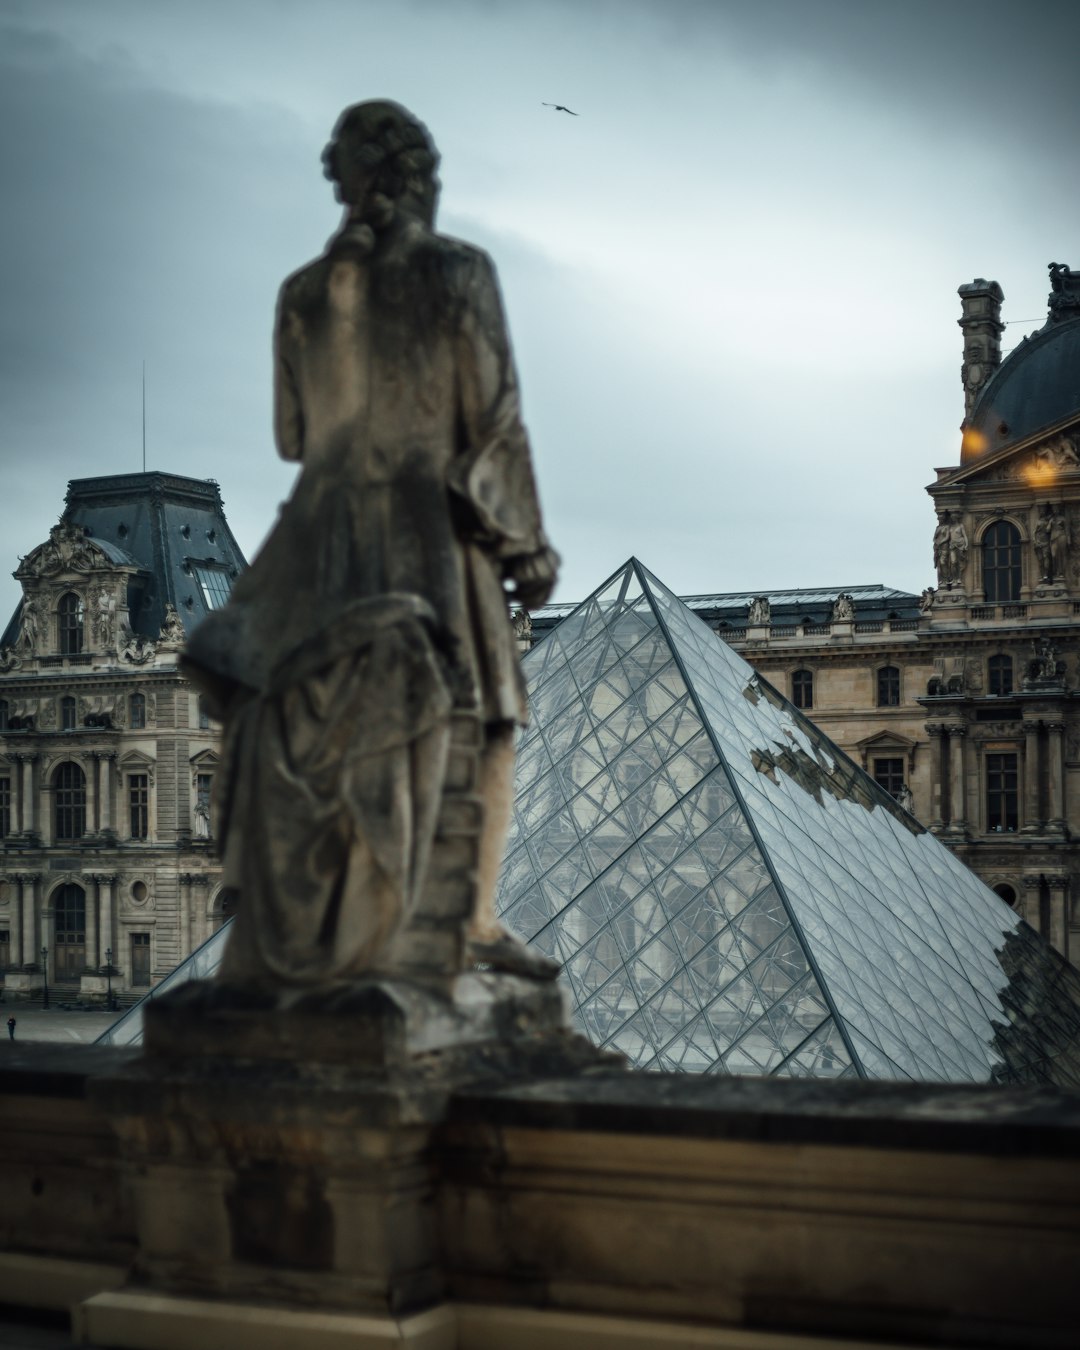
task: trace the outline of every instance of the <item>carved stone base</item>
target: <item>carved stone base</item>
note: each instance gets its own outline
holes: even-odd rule
[[[518,1077],[520,1058],[546,1052],[597,1055],[585,1040],[569,1031],[565,992],[553,978],[537,979],[510,974],[476,971],[459,974],[446,993],[437,981],[370,978],[305,990],[276,989],[217,981],[193,981],[149,1002],[144,1013],[144,1043],[148,1055],[178,1062],[253,1060],[312,1066],[342,1066],[381,1082],[409,1083],[436,1073],[466,1079],[500,1061]]]
[[[6,1000],[14,1002],[40,997],[44,984],[44,979],[40,971],[16,970],[9,970],[3,974],[3,990]]]
[[[190,983],[147,1004],[144,1057],[113,1077],[93,1081],[92,1098],[107,1111],[119,1139],[124,1172],[136,1203],[137,1251],[132,1289],[200,1298],[265,1301],[279,1306],[346,1310],[393,1319],[434,1305],[445,1294],[436,1200],[441,1177],[439,1138],[451,1094],[465,1084],[575,1074],[584,1068],[617,1062],[568,1029],[561,988],[555,983],[485,971],[460,975],[449,996],[421,983],[375,979],[299,993],[205,982]]]

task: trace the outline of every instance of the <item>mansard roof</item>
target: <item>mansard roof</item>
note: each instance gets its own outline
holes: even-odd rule
[[[743,626],[751,601],[764,595],[769,599],[773,624],[796,623],[808,618],[813,623],[829,622],[833,603],[841,593],[852,597],[858,621],[879,621],[894,616],[906,619],[919,617],[919,596],[881,584],[859,584],[830,587],[789,588],[784,590],[718,593],[681,597],[682,603],[695,613],[722,626]],[[579,602],[574,601],[547,605],[531,612],[533,632],[547,631],[577,608]]]
[[[218,576],[226,590],[246,563],[225,516],[218,483],[159,471],[105,476],[70,480],[62,522],[79,527],[117,566],[136,567],[144,574],[129,620],[135,634],[155,639],[164,624],[167,604],[173,605],[188,632],[214,607],[201,580]],[[19,631],[18,609],[0,640],[0,646],[14,645]]]

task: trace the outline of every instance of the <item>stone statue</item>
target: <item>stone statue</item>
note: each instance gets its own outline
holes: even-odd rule
[[[946,511],[940,517],[933,536],[933,555],[934,565],[938,575],[938,582],[939,586],[947,587],[949,583],[948,558],[949,540],[951,521],[951,512]]]
[[[165,647],[180,647],[186,642],[186,631],[182,620],[177,611],[171,603],[166,603],[164,620],[158,638],[158,645]]]
[[[1038,566],[1039,580],[1049,582],[1053,577],[1053,564],[1050,537],[1050,519],[1053,509],[1049,502],[1044,508],[1036,523],[1033,533],[1033,543]]]
[[[1066,572],[1066,566],[1071,545],[1071,533],[1068,518],[1062,513],[1060,506],[1056,505],[1049,509],[1048,522],[1048,535],[1050,566],[1049,576],[1053,579],[1064,579]]]
[[[968,553],[969,543],[963,523],[960,518],[954,518],[950,525],[948,547],[948,585],[951,587],[962,583],[964,569]]]
[[[95,590],[92,597],[95,610],[95,628],[98,645],[102,650],[111,650],[114,644],[115,624],[117,608],[117,600],[113,592],[108,587],[100,587]]]
[[[906,783],[902,783],[899,788],[896,794],[896,802],[901,808],[909,813],[913,814],[914,810],[914,800],[913,795],[909,787]]]
[[[531,616],[528,610],[524,608],[517,608],[512,615],[512,622],[515,636],[527,649],[531,645],[532,631]]]
[[[847,593],[839,593],[833,604],[831,616],[831,622],[852,622],[855,617],[855,607],[853,597]]]
[[[41,623],[43,616],[40,603],[34,597],[27,597],[23,602],[20,619],[20,632],[19,643],[23,651],[27,654],[32,655],[36,652],[41,630]]]
[[[762,626],[769,625],[771,621],[771,604],[768,595],[752,598],[748,610],[748,626]]]
[[[553,589],[558,561],[543,532],[514,367],[495,272],[484,252],[434,232],[438,156],[426,127],[397,104],[378,100],[350,107],[339,119],[323,161],[345,211],[342,224],[320,257],[285,280],[279,297],[275,336],[275,428],[278,451],[302,471],[263,550],[236,583],[228,604],[207,617],[191,636],[183,664],[226,733],[214,807],[227,885],[240,891],[238,912],[221,970],[222,979],[306,985],[398,971],[395,941],[422,902],[444,790],[451,724],[471,723],[479,750],[477,863],[467,865],[471,961],[530,974],[551,972],[494,920],[493,892],[509,822],[513,776],[513,730],[525,717],[524,691],[505,585],[516,608],[541,607]]]
[[[927,587],[922,591],[919,602],[920,612],[926,614],[932,611],[933,606],[936,594],[936,588],[932,587]]]
[[[1032,462],[1035,467],[1053,473],[1064,471],[1070,471],[1080,468],[1080,454],[1073,439],[1062,433],[1035,449],[1032,456]]]
[[[1055,647],[1048,636],[1032,641],[1033,658],[1028,664],[1025,686],[1042,684],[1059,685],[1063,683],[1065,672],[1065,662],[1058,659]]]
[[[123,660],[136,665],[143,665],[151,661],[155,654],[156,648],[155,644],[143,636],[135,633],[128,625],[124,625],[121,632],[119,647],[119,654]]]

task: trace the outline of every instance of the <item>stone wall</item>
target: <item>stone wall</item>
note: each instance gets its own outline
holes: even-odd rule
[[[401,1325],[440,1326],[439,1346],[801,1345],[810,1335],[896,1345],[1062,1347],[1075,1343],[1074,1273],[1080,1260],[1080,1099],[1053,1091],[634,1075],[597,1071],[574,1078],[457,1091],[427,1157],[436,1195],[446,1299],[393,1310]],[[122,1283],[135,1257],[136,1218],[111,1129],[96,1107],[92,1084],[135,1063],[135,1052],[15,1045],[0,1069],[0,1194],[0,1302],[63,1308]],[[302,1338],[311,1319],[357,1333],[341,1303],[342,1246],[368,1243],[362,1224],[327,1232],[326,1282],[337,1311],[317,1311],[320,1264],[304,1246],[307,1311],[228,1299],[215,1304],[133,1289],[86,1304],[81,1324],[102,1333],[139,1317],[188,1315],[208,1328],[236,1324],[230,1344],[277,1344],[286,1323]],[[346,1127],[341,1105],[357,1088],[329,1082],[309,1100],[311,1122]],[[323,1186],[308,1132],[295,1137],[295,1173],[306,1195]],[[169,1231],[169,1195],[161,1192],[152,1217],[153,1230]],[[381,1143],[367,1121],[373,1158],[401,1129],[391,1123]],[[252,1259],[224,1243],[221,1262]],[[281,1270],[283,1292],[297,1274]]]

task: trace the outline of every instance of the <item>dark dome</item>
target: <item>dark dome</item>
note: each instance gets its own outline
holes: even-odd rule
[[[1051,323],[1023,342],[1008,357],[981,392],[965,430],[961,459],[964,464],[1020,441],[1041,430],[1061,423],[1071,417],[1080,417],[1080,318]]]

